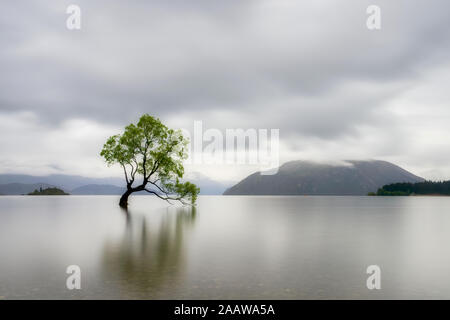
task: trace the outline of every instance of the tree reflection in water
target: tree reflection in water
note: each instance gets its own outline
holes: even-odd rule
[[[108,284],[116,285],[121,292],[138,292],[145,297],[156,297],[166,289],[170,291],[179,280],[185,263],[185,234],[194,225],[196,217],[196,207],[169,207],[166,212],[162,214],[159,221],[153,221],[153,217],[139,214],[133,214],[132,210],[124,210],[126,222],[123,237],[117,241],[109,242],[105,245],[102,267],[102,274]]]

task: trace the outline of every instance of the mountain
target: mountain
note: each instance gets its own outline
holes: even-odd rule
[[[18,174],[0,174],[0,184],[20,183],[25,184],[33,184],[44,183],[49,185],[56,186],[66,191],[72,190],[79,187],[92,184],[107,185],[113,185],[120,186],[124,184],[124,179],[120,178],[92,178],[73,175],[54,174],[45,176],[37,176]]]
[[[213,180],[206,176],[198,172],[187,173],[183,180],[184,181],[188,181],[193,183],[197,185],[200,189],[200,195],[219,195],[223,194],[225,190],[233,185],[234,183],[229,181],[221,182]]]
[[[125,192],[125,188],[124,187],[120,187],[113,185],[106,185],[90,184],[73,189],[70,193],[73,195],[120,195],[124,193]]]
[[[375,192],[384,185],[399,182],[409,182],[413,183],[425,180],[389,162],[376,160],[362,161],[349,160],[342,164],[326,164],[307,161],[294,161],[286,163],[279,168],[278,172],[274,175],[263,175],[259,172],[253,174],[249,176],[224,192],[224,195],[366,195],[370,192]]]
[[[57,187],[74,195],[118,195],[124,193],[125,181],[123,178],[92,178],[70,175],[57,175],[37,176],[18,174],[0,174],[0,194],[10,195],[25,194],[29,193],[40,187]],[[187,174],[184,180],[194,183],[201,188],[200,194],[205,195],[216,195],[221,194],[234,183],[228,182],[221,182],[215,181],[199,173],[196,172]]]
[[[54,186],[48,184],[42,183],[31,184],[15,183],[9,183],[7,184],[1,184],[0,187],[0,194],[5,195],[21,195],[30,193],[41,188],[50,188]]]
[[[102,185],[92,184],[90,185],[82,186],[74,189],[69,192],[73,195],[122,195],[125,191],[125,187],[120,187],[113,185]],[[185,180],[196,184],[201,190],[200,195],[219,195],[223,193],[231,183],[227,184],[215,181],[208,178],[204,176],[201,176],[196,174],[194,179],[193,177],[187,178]],[[147,195],[148,193],[144,192],[140,192],[136,194]]]

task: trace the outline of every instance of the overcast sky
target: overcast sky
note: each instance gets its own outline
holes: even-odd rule
[[[114,176],[121,172],[106,167],[98,155],[106,137],[120,132],[124,125],[137,120],[144,112],[156,116],[172,127],[191,128],[194,120],[202,120],[204,128],[231,128],[280,129],[280,162],[295,159],[329,160],[352,159],[380,159],[390,161],[428,179],[450,179],[450,2],[446,0],[382,0],[302,1],[276,0],[241,0],[67,1],[4,1],[0,13],[0,171],[33,174],[63,173],[97,176]],[[245,166],[205,166],[188,167],[192,171],[199,171],[215,179],[237,180],[256,169]],[[66,7],[73,3],[81,7],[81,30],[71,31],[66,28]],[[371,3],[381,7],[381,30],[371,31],[366,28],[366,9]]]

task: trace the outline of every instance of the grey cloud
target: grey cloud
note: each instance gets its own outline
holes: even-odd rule
[[[346,137],[362,138],[361,127],[374,127],[384,132],[401,130],[403,119],[386,107],[395,98],[422,81],[425,75],[449,63],[450,31],[448,16],[450,5],[446,0],[422,1],[418,0],[376,1],[382,10],[382,30],[373,32],[365,28],[366,7],[374,1],[321,2],[244,1],[162,1],[77,1],[82,9],[82,31],[68,31],[65,27],[65,9],[72,1],[47,1],[35,2],[17,1],[4,3],[0,17],[0,113],[9,115],[25,111],[33,112],[44,127],[52,128],[69,119],[80,118],[114,126],[130,122],[146,111],[167,120],[183,115],[186,126],[195,119],[205,120],[212,126],[220,128],[232,127],[281,128],[282,137],[294,147],[299,136],[338,142]],[[216,117],[225,112],[228,117]]]
[[[366,4],[357,0],[319,9],[308,5],[295,5],[291,8],[262,10],[262,2],[249,2],[243,5],[236,1],[226,4],[222,2],[200,2],[193,7],[178,1],[170,3],[158,1],[151,4],[141,3],[135,6],[115,2],[111,7],[104,3],[80,2],[85,21],[80,34],[71,33],[64,29],[64,16],[48,2],[35,15],[16,10],[11,11],[24,17],[19,22],[10,18],[9,11],[15,8],[12,4],[4,12],[3,24],[17,30],[23,24],[21,40],[12,45],[23,49],[3,54],[1,62],[4,73],[1,96],[2,110],[16,111],[21,109],[32,110],[58,121],[69,116],[93,118],[103,121],[123,121],[143,112],[151,112],[163,116],[184,109],[237,109],[237,105],[257,106],[267,100],[280,100],[286,95],[327,97],[329,91],[345,82],[359,80],[378,82],[418,76],[421,64],[438,51],[448,48],[449,30],[443,7],[450,6],[441,0],[428,5],[381,3],[386,15],[384,29],[378,33],[370,33],[364,26]],[[123,15],[130,20],[120,20]]]

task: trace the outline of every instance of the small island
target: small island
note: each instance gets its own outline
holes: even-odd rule
[[[44,189],[42,189],[42,186],[38,191],[37,189],[30,193],[27,194],[30,195],[65,195],[69,195],[69,194],[60,189],[56,188],[57,187],[52,187]]]
[[[371,192],[367,195],[376,196],[404,196],[419,195],[450,196],[450,181],[440,181],[436,182],[428,181],[413,183],[397,183],[386,185],[379,189],[378,189],[376,193]]]

